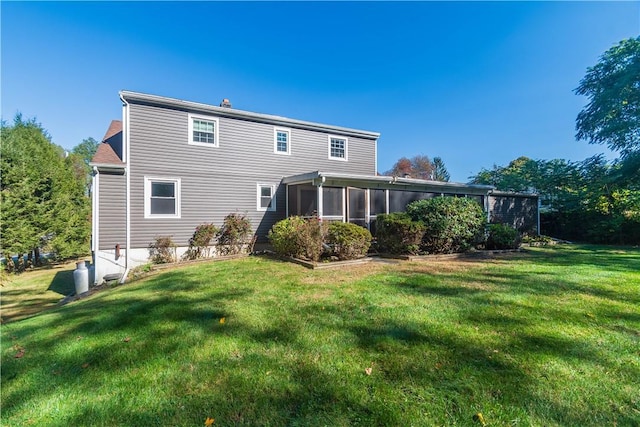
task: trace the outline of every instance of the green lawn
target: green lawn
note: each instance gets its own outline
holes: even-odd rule
[[[572,246],[538,248],[489,260],[378,263],[332,271],[312,271],[296,265],[259,257],[194,265],[165,272],[142,281],[104,291],[86,299],[2,326],[2,426],[44,425],[141,425],[203,426],[207,417],[215,418],[215,426],[348,426],[480,426],[472,417],[481,411],[488,426],[640,426],[640,249]]]

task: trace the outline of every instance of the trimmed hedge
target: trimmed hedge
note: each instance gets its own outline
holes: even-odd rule
[[[287,256],[314,261],[318,261],[323,251],[323,246],[327,230],[327,225],[315,217],[307,219],[297,216],[292,216],[276,223],[268,233],[268,237],[276,253],[283,256]]]
[[[450,253],[463,252],[475,246],[483,241],[486,218],[480,205],[474,199],[457,197],[436,197],[429,199],[416,201],[411,203],[407,206],[407,214],[413,221],[423,223],[425,230],[421,245],[423,251],[429,253]]]
[[[420,244],[423,238],[425,231],[423,223],[412,221],[411,217],[405,212],[398,212],[389,214],[379,214],[376,219],[376,234],[378,251],[394,254],[418,254],[420,250]]]
[[[517,249],[520,245],[522,241],[521,235],[516,229],[507,224],[498,223],[489,225],[488,235],[485,246],[486,249],[494,249],[498,250],[505,249]]]
[[[340,260],[350,260],[365,257],[371,244],[372,238],[371,234],[367,229],[355,224],[340,222],[331,222],[328,228],[327,243],[332,246],[333,254]]]

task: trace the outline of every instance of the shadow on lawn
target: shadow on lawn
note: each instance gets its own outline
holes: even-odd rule
[[[389,319],[373,303],[365,307],[359,301],[303,302],[262,326],[244,324],[235,319],[235,303],[251,304],[255,289],[242,284],[240,268],[234,283],[217,283],[215,275],[206,278],[186,270],[162,273],[145,286],[144,299],[138,287],[122,287],[113,296],[108,292],[43,315],[43,320],[5,335],[2,371],[4,416],[27,409],[32,401],[41,401],[70,384],[86,388],[86,395],[94,397],[76,405],[75,412],[61,416],[66,425],[85,425],[99,419],[104,424],[145,425],[151,423],[174,425],[200,424],[210,414],[230,425],[256,425],[262,420],[273,425],[403,425],[402,412],[387,405],[405,405],[406,412],[428,407],[430,402],[445,402],[450,421],[470,419],[469,415],[482,408],[519,406],[525,410],[523,402],[540,402],[539,385],[521,361],[522,354],[557,356],[565,360],[584,359],[609,367],[612,362],[601,357],[593,343],[586,343],[579,338],[558,338],[519,332],[502,340],[496,349],[481,339],[468,339],[461,331],[421,321]],[[529,320],[517,316],[518,310],[527,309],[515,302],[487,300],[491,293],[507,292],[506,283],[513,280],[529,282],[536,276],[506,272],[490,276],[479,270],[473,279],[492,288],[453,288],[430,276],[405,271],[383,286],[426,300],[433,297],[450,301],[452,305],[467,303],[470,310],[461,313],[460,324],[476,325],[486,331],[508,331],[528,326]],[[163,372],[151,373],[158,394],[167,393],[171,405],[147,406],[127,402],[108,380],[116,367],[135,376],[148,366],[155,367],[170,364],[192,369],[196,378],[200,372],[224,371],[217,379],[194,390],[198,382],[162,376]],[[339,370],[339,360],[332,371],[315,362],[316,352],[303,340],[301,332],[308,324],[333,336],[346,336],[353,338],[353,352],[376,364],[373,376]],[[582,425],[585,418],[574,417],[561,402],[548,400],[537,405],[547,408],[554,421],[564,425]],[[561,283],[559,288],[548,290],[549,282],[541,282],[537,287],[515,291],[554,297],[575,289],[576,283]],[[25,340],[30,341],[23,358],[15,359],[7,347],[20,344]],[[201,357],[191,352],[204,338],[212,342],[208,354]],[[219,349],[217,337],[232,337],[237,349]],[[405,399],[385,401],[386,392],[402,393]],[[564,322],[594,322],[578,313]],[[43,325],[56,325],[59,335],[47,334]],[[493,303],[505,313],[484,312]],[[200,292],[203,286],[213,287],[216,291]],[[121,310],[103,309],[118,303]],[[287,380],[274,385],[273,376]],[[306,324],[289,320],[306,318]],[[202,413],[203,408],[211,408],[211,413]],[[233,396],[238,389],[245,395]],[[126,374],[120,381],[129,381]]]
[[[57,272],[51,282],[47,290],[55,292],[63,296],[67,296],[71,295],[75,293],[75,287],[74,283],[73,270],[66,270]]]

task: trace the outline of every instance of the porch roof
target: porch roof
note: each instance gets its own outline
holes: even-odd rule
[[[316,186],[328,181],[341,182],[355,187],[376,188],[383,186],[389,188],[398,187],[399,190],[435,192],[469,193],[470,194],[485,194],[496,188],[489,185],[468,184],[452,182],[447,182],[388,176],[374,176],[327,172],[315,171],[307,173],[289,176],[282,179],[282,184],[299,184],[313,182]]]

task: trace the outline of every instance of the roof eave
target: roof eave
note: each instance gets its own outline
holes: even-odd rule
[[[418,187],[425,187],[436,188],[442,191],[450,190],[455,191],[465,190],[465,192],[472,192],[480,194],[486,194],[496,187],[485,185],[469,184],[415,179],[411,178],[402,178],[390,176],[373,176],[350,174],[315,171],[309,173],[290,176],[282,179],[282,184],[295,184],[307,182],[311,182],[317,179],[334,180],[358,181],[366,183],[379,183],[403,185]]]
[[[287,126],[330,133],[367,139],[376,140],[380,137],[380,133],[318,123],[259,113],[223,107],[218,107],[211,105],[161,96],[123,90],[120,93],[121,98],[129,102],[131,101],[146,102],[166,106],[187,110],[193,110],[212,113],[220,116],[262,122],[272,124],[278,126]]]

